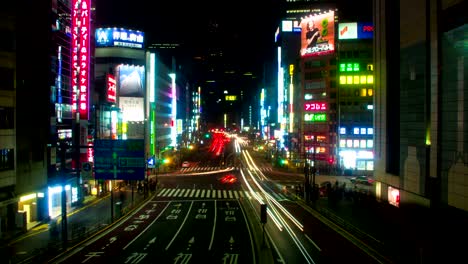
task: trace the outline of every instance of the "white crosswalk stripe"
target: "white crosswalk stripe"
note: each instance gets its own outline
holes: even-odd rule
[[[194,166],[196,167],[182,168],[181,167],[180,172],[184,173],[197,172],[214,171],[223,169],[222,167],[218,166]]]
[[[235,199],[244,198],[251,199],[251,194],[247,191],[238,190],[204,189],[190,189],[168,188],[164,188],[158,192],[156,196],[159,197],[174,197],[195,198],[218,199]],[[273,193],[275,192],[269,194],[276,200],[279,201],[289,200],[287,196],[281,193]],[[264,195],[256,191],[256,195],[261,197]]]

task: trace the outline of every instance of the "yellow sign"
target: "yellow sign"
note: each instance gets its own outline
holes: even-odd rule
[[[225,98],[226,101],[236,101],[237,100],[237,96],[235,95],[226,95]]]

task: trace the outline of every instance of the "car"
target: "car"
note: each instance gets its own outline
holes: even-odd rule
[[[229,174],[224,176],[220,179],[221,183],[228,184],[232,184],[236,182],[237,182],[237,177],[231,174]]]
[[[186,168],[190,167],[190,162],[186,161],[185,160],[182,164],[182,168]]]

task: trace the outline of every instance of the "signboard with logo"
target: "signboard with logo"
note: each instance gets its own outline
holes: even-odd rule
[[[338,37],[340,40],[349,39],[372,39],[373,37],[374,27],[372,23],[368,22],[352,22],[350,23],[339,23],[338,28]]]
[[[144,139],[138,139],[116,140],[106,139],[96,139],[94,143],[94,152],[95,156],[94,160],[95,174],[95,179],[104,179],[143,180],[145,177],[146,162],[144,152]]]
[[[95,32],[96,47],[118,47],[139,48],[139,49],[143,48],[144,38],[144,33],[139,31],[135,31],[121,28],[97,28]]]

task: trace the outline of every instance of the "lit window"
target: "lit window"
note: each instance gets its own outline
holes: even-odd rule
[[[359,135],[360,129],[356,127],[356,128],[353,129],[353,133],[356,135]]]
[[[347,78],[346,83],[349,84],[353,84],[353,76],[347,76]]]
[[[360,76],[360,82],[361,84],[365,84],[367,80],[366,76]]]
[[[368,75],[367,78],[367,83],[370,84],[374,83],[374,80],[373,75]]]
[[[340,76],[340,84],[346,84],[346,76]]]
[[[347,139],[349,140],[346,140],[346,146],[350,148],[352,147],[352,143],[353,143],[351,139]]]
[[[367,109],[369,110],[373,110],[373,105],[367,105]]]
[[[367,67],[368,72],[369,71],[373,71],[373,64],[368,64]]]
[[[344,67],[346,67],[344,63],[340,64],[340,72],[344,72],[346,68]]]
[[[352,71],[353,69],[352,65],[353,64],[349,63],[348,62],[346,71]]]
[[[361,134],[365,135],[366,133],[366,128],[361,128],[360,130],[360,134]]]
[[[363,88],[362,90],[361,88],[361,94],[360,95],[361,97],[365,97],[367,93],[367,89]]]
[[[372,135],[373,135],[373,130],[374,132],[373,128],[368,128],[367,130],[367,134]]]
[[[362,161],[357,161],[357,166],[356,166],[358,170],[364,170],[365,168],[365,161],[360,160]]]
[[[342,134],[342,135],[346,134],[346,128],[344,127],[340,127],[340,134]]]
[[[360,148],[366,148],[366,140],[360,140]]]
[[[367,92],[368,96],[373,96],[373,89],[368,89]]]
[[[354,63],[354,67],[353,70],[356,71],[360,71],[359,63]]]
[[[353,83],[355,84],[359,84],[359,77],[360,76],[356,75],[354,76],[353,77]]]
[[[346,140],[342,139],[340,139],[340,144],[339,142],[340,147],[346,147]]]
[[[373,140],[367,140],[367,148],[373,148]]]
[[[374,170],[374,162],[372,161],[367,161],[366,164],[367,170],[372,171]]]
[[[359,148],[360,140],[355,139],[354,141],[353,139],[353,147],[355,148]]]

